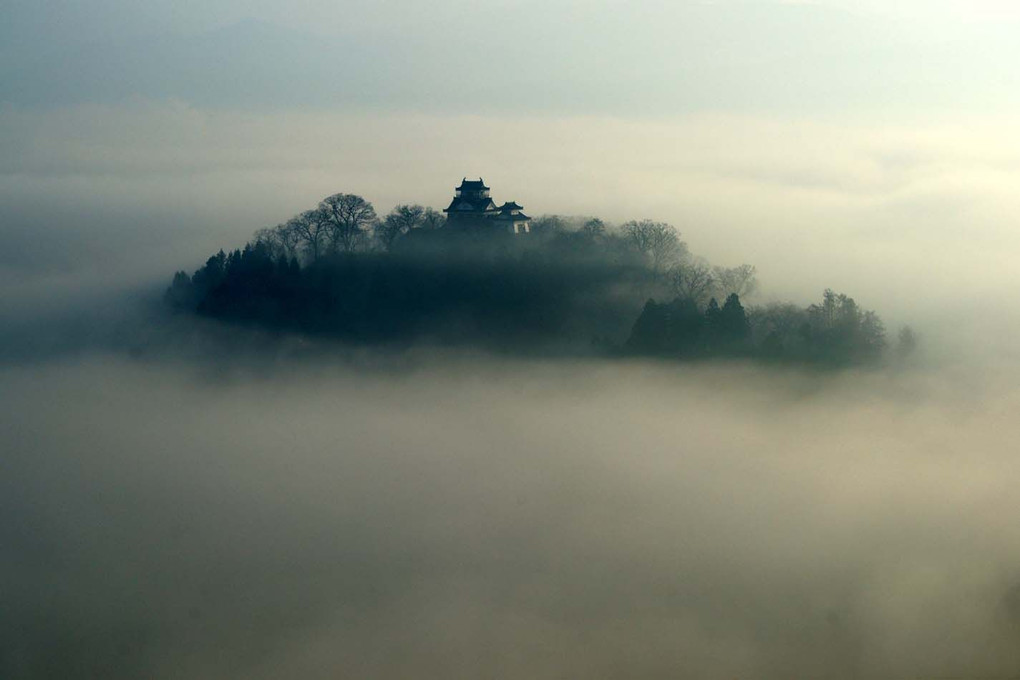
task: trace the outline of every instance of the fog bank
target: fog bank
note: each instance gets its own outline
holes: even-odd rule
[[[462,0],[45,2],[12,0],[0,21],[0,599],[0,679],[550,678],[855,679],[1020,677],[1020,526],[1015,519],[1020,399],[1020,268],[1018,11],[1002,0],[501,0],[484,4]],[[462,178],[484,178],[497,202],[518,201],[528,215],[599,216],[611,225],[646,218],[675,224],[691,252],[721,267],[754,264],[761,287],[748,306],[787,300],[803,308],[832,287],[883,317],[892,343],[903,323],[917,331],[919,351],[870,371],[812,371],[741,364],[516,359],[427,347],[366,349],[171,313],[159,301],[171,278],[340,192],[364,196],[382,217],[397,203],[445,208]]]
[[[327,362],[290,362],[263,368],[93,357],[1,372],[5,471],[0,482],[3,600],[0,618],[0,676],[11,677],[478,677],[1005,677],[1020,671],[1020,531],[1013,520],[1018,394],[1015,370],[816,375],[732,366],[499,362],[479,357],[420,360],[360,369]]]

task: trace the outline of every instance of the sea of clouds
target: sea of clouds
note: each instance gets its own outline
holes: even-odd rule
[[[0,665],[4,677],[380,677],[629,677],[776,678],[1011,677],[1020,667],[1020,533],[1015,520],[1017,374],[965,366],[824,374],[736,365],[523,361],[429,353],[375,359],[247,355],[218,361],[94,354],[2,368],[4,474],[0,478],[3,595]]]
[[[996,678],[1020,673],[1020,533],[1015,517],[1020,362],[1016,354],[1015,175],[1020,156],[1012,123],[987,117],[945,125],[707,115],[640,121],[581,116],[552,118],[203,111],[184,104],[140,102],[39,112],[6,109],[0,117],[0,407],[0,676],[127,678],[425,677]],[[919,354],[900,368],[822,374],[749,365],[523,360],[423,349],[387,356],[162,317],[157,298],[171,276],[340,190],[363,194],[381,210],[406,200],[441,207],[464,174],[483,175],[500,199],[518,199],[531,213],[597,214],[612,220],[647,217],[674,221],[693,250],[722,265],[757,264],[765,300],[813,301],[827,285],[848,292],[895,327],[911,322],[923,340]]]

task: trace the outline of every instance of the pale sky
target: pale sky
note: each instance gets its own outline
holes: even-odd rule
[[[181,100],[202,106],[285,109],[310,106],[343,109],[524,113],[545,112],[657,116],[708,110],[816,113],[901,111],[922,107],[977,109],[1017,104],[1020,89],[1013,64],[1020,62],[1016,36],[1018,12],[1005,2],[944,0],[885,2],[676,1],[562,0],[408,2],[404,0],[266,2],[129,2],[116,0],[45,2],[15,0],[0,31],[0,99],[17,105],[48,106],[88,102],[114,102],[133,97]]]
[[[338,190],[363,194],[382,214],[400,201],[444,207],[461,176],[484,176],[499,199],[520,201],[531,214],[596,214],[612,221],[650,217],[675,223],[693,250],[719,264],[754,263],[761,274],[763,295],[807,301],[831,285],[894,314],[919,305],[959,304],[1019,285],[1013,254],[1019,251],[1020,181],[1020,14],[1009,2],[944,0],[832,2],[563,0],[410,2],[401,0],[158,2],[13,0],[0,25],[0,284],[31,287],[26,267],[65,277],[83,269],[102,282],[133,266],[135,279],[198,265],[211,250],[240,246],[256,229],[277,224]]]

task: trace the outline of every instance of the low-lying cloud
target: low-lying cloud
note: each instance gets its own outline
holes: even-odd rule
[[[828,375],[765,371],[744,365],[688,367],[637,363],[504,363],[480,357],[393,359],[368,368],[326,361],[156,363],[98,356],[2,371],[4,396],[3,557],[2,676],[11,678],[87,676],[120,677],[675,677],[1008,677],[1020,668],[1020,535],[1012,518],[1018,390],[1007,375],[956,370]]]
[[[621,2],[504,3],[484,13],[473,3],[267,3],[129,3],[113,0],[74,7],[20,3],[0,35],[0,278],[0,677],[6,678],[757,678],[1005,678],[1020,675],[1020,530],[1015,520],[1020,362],[1016,311],[1020,146],[1015,120],[1015,15],[992,2],[647,3],[646,12]],[[463,176],[485,178],[497,199],[520,201],[528,214],[598,215],[611,222],[648,218],[675,223],[693,252],[720,266],[754,263],[763,286],[753,304],[785,299],[806,305],[831,286],[885,317],[892,338],[902,322],[914,325],[922,344],[912,360],[875,371],[817,373],[740,364],[511,360],[423,348],[385,354],[170,316],[157,303],[171,277],[340,191],[361,194],[383,214],[398,202],[444,207]]]
[[[184,105],[139,101],[129,106],[0,111],[0,400],[7,416],[0,420],[0,676],[7,677],[695,677],[1008,677],[1020,671],[1020,537],[1013,516],[1019,323],[1008,305],[1017,283],[1014,182],[1020,147],[1010,122],[987,116],[952,125],[854,120],[800,121],[713,114],[642,121],[580,116],[552,118],[205,111]],[[398,201],[442,206],[463,175],[483,175],[501,200],[518,199],[530,213],[597,214],[613,221],[649,217],[676,223],[693,251],[721,265],[756,264],[766,299],[814,300],[826,285],[844,290],[897,326],[914,322],[925,354],[913,369],[824,375],[733,365],[517,361],[416,351],[387,358],[177,320],[144,311],[176,269],[186,269],[338,191],[359,192],[383,212]]]

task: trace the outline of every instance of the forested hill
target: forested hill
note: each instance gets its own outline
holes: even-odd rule
[[[244,248],[215,254],[192,275],[178,271],[164,296],[174,310],[282,331],[321,335],[363,345],[428,343],[474,345],[503,352],[631,355],[681,359],[739,357],[833,365],[865,364],[880,361],[888,348],[882,320],[847,296],[826,290],[820,302],[805,308],[791,304],[745,305],[757,287],[754,266],[714,267],[689,252],[676,229],[666,223],[643,220],[611,226],[596,218],[545,217],[534,220],[529,235],[485,229],[453,229],[437,211],[414,205],[400,205],[380,220],[370,203],[352,194],[336,194],[278,227],[260,230]],[[895,349],[903,353],[914,347],[913,333],[904,328]]]

